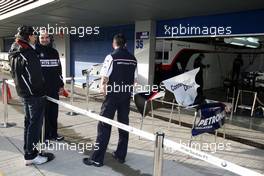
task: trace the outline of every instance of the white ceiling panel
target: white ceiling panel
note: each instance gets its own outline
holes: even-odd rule
[[[15,32],[17,28],[13,26],[24,24],[27,25],[59,24],[63,22],[64,25],[95,25],[104,26],[124,24],[134,23],[137,20],[152,19],[156,20],[165,19],[181,18],[185,17],[226,13],[244,11],[258,9],[264,9],[264,0],[258,0],[245,1],[239,0],[223,0],[219,1],[205,0],[189,0],[187,1],[179,0],[104,0],[57,0],[54,2],[37,8],[10,18],[0,21],[0,36],[5,36]],[[1,26],[5,26],[9,28],[2,28]],[[8,32],[5,31],[9,29]]]

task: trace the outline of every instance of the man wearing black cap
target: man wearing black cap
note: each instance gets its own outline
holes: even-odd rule
[[[26,165],[37,164],[37,165],[45,163],[48,161],[48,157],[40,156],[38,151],[36,147],[40,139],[43,117],[45,102],[45,97],[44,80],[39,59],[35,50],[36,34],[35,36],[34,29],[30,26],[23,26],[18,28],[18,32],[16,35],[16,39],[14,43],[13,43],[9,52],[9,60],[11,68],[11,74],[14,80],[16,87],[17,94],[21,97],[24,105],[25,117],[24,126],[25,124],[24,135],[24,157]]]
[[[134,81],[137,76],[137,61],[135,57],[131,54],[130,54],[126,48],[126,40],[123,34],[118,34],[114,36],[112,45],[114,49],[112,53],[106,56],[100,75],[101,75],[101,92],[105,95],[105,99],[102,105],[100,115],[113,120],[116,110],[117,112],[117,120],[122,123],[128,125],[129,123],[129,119],[128,117],[130,109],[130,99],[133,88]],[[97,131],[97,137],[96,142],[98,145],[98,150],[94,150],[90,158],[84,158],[83,160],[84,164],[99,167],[103,166],[104,162],[104,158],[110,138],[112,126],[99,121]],[[113,158],[119,162],[124,164],[127,153],[129,133],[123,130],[119,129],[119,138],[118,145],[116,151],[112,153]]]

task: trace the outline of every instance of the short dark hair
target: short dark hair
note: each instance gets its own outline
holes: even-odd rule
[[[22,39],[26,41],[30,40],[29,39],[29,36],[32,35],[34,35],[35,34],[36,36],[35,31],[32,26],[26,26],[24,25],[20,27],[17,29],[17,34],[14,36],[17,38]]]
[[[122,47],[124,47],[127,41],[126,40],[125,36],[121,33],[114,35],[113,40],[116,42],[117,46]]]
[[[204,53],[200,53],[198,57],[203,58],[205,57]]]

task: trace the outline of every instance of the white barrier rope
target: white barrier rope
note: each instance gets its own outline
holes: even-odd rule
[[[216,157],[208,154],[204,152],[194,149],[167,139],[164,139],[164,144],[165,146],[178,151],[184,153],[193,157],[204,161],[211,164],[219,167],[225,170],[227,170],[242,176],[264,176],[264,175],[261,174],[246,168],[230,162]],[[47,96],[47,100],[51,101],[66,108],[70,109],[78,113],[92,118],[96,120],[101,121],[110,125],[114,126],[118,128],[152,141],[155,141],[155,135],[151,133],[141,130],[107,118],[91,112],[69,104],[55,99]],[[13,86],[14,84],[8,80],[7,83]]]
[[[124,130],[134,134],[137,135],[141,136],[141,134],[145,138],[152,141],[155,141],[155,135],[151,133],[143,131],[138,129],[113,120],[107,118],[91,112],[74,106],[55,99],[47,96],[47,98],[48,100],[60,105],[67,108],[72,110],[80,114],[82,114],[92,118],[96,120],[101,121],[106,123]]]
[[[164,139],[164,145],[191,156],[195,158],[199,159],[211,164],[219,167],[225,170],[227,170],[242,176],[264,176],[261,174],[246,168],[230,162],[216,157],[208,154],[204,152],[199,151],[186,146],[172,141],[167,139]]]
[[[164,144],[165,146],[181,152],[209,163],[219,167],[223,169],[228,170],[234,173],[238,174],[242,176],[263,176],[263,175],[256,172],[224,160],[194,149],[172,141],[167,139],[164,139]],[[143,131],[138,129],[124,124],[104,117],[94,113],[82,109],[71,105],[60,101],[50,97],[47,97],[47,99],[62,106],[70,109],[80,114],[82,114],[92,118],[96,120],[104,122],[108,124],[124,130],[128,132],[139,136],[152,141],[155,141],[155,135],[151,133]]]
[[[15,85],[14,80],[6,80],[6,83],[14,87],[15,87]]]
[[[84,76],[80,77],[74,77],[74,80],[85,80],[87,78]],[[65,81],[66,80],[71,80],[73,78],[71,77],[67,77],[62,79]]]

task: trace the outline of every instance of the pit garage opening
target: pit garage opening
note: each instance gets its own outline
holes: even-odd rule
[[[264,25],[258,25],[252,22],[253,16],[263,15],[262,11],[255,11],[251,13],[246,13],[222,15],[207,16],[179,19],[165,20],[157,22],[157,29],[155,55],[154,84],[159,85],[162,81],[190,70],[194,69],[194,62],[200,54],[204,55],[203,63],[205,67],[203,69],[204,95],[206,99],[232,103],[232,97],[234,100],[233,108],[234,114],[232,118],[227,119],[228,124],[234,125],[228,134],[239,137],[239,130],[233,130],[237,127],[241,127],[263,133],[264,131],[264,53],[263,43],[264,41],[264,35],[261,29]],[[222,26],[226,34],[190,34],[193,26],[204,30],[206,26],[209,29],[213,26],[217,27]],[[240,58],[240,67],[238,76],[234,67],[238,59],[236,58]],[[258,138],[253,140],[261,143],[263,139]],[[241,138],[252,140],[244,136]],[[229,34],[229,28],[233,31]],[[185,30],[181,29],[185,26]]]

